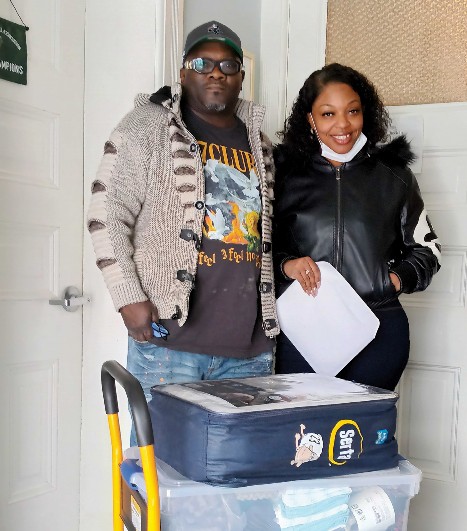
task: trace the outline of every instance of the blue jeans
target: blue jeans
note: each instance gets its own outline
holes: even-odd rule
[[[273,352],[265,352],[251,358],[241,359],[186,352],[176,351],[147,342],[138,342],[129,336],[128,345],[127,370],[138,379],[142,386],[147,402],[151,399],[150,389],[155,385],[159,385],[171,383],[183,383],[202,380],[216,380],[230,378],[241,378],[270,375],[273,367]],[[134,430],[132,426],[130,441],[131,446],[137,446]]]

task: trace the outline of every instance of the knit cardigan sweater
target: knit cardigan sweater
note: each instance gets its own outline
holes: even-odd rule
[[[104,153],[96,178],[92,184],[92,197],[88,213],[88,229],[91,234],[97,261],[117,310],[126,305],[150,300],[157,308],[162,319],[178,319],[180,326],[185,323],[189,313],[189,296],[196,280],[197,265],[205,210],[205,182],[202,163],[196,140],[183,123],[180,109],[181,87],[178,83],[153,95],[138,95],[135,101],[135,108],[127,114],[111,134],[104,148]],[[264,108],[254,103],[239,99],[235,113],[246,125],[249,141],[259,174],[262,205],[262,262],[259,288],[265,334],[271,337],[279,333],[273,280],[271,242],[271,225],[273,190],[273,170],[271,142],[259,131],[264,115]]]

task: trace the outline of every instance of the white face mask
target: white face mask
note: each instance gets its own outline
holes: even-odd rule
[[[349,152],[342,154],[337,153],[325,144],[321,139],[317,131],[313,117],[312,117],[311,112],[309,115],[313,124],[313,128],[321,147],[321,153],[324,158],[335,161],[343,163],[351,161],[361,150],[367,142],[367,137],[361,132],[355,143]]]
[[[321,147],[321,153],[324,158],[335,161],[343,163],[351,161],[361,150],[367,142],[367,137],[362,133],[360,133],[359,137],[349,152],[342,154],[337,153],[330,148],[319,139]]]

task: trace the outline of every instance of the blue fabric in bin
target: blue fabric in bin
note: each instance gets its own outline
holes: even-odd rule
[[[349,488],[349,493],[345,495],[333,496],[331,492],[328,498],[318,502],[314,502],[310,500],[309,504],[305,505],[292,507],[285,504],[282,501],[279,505],[280,512],[283,517],[291,519],[304,517],[315,516],[321,513],[324,513],[338,506],[347,504],[351,492]]]
[[[121,476],[129,487],[133,490],[138,491],[138,485],[132,482],[132,476],[135,474],[142,473],[142,468],[137,464],[137,460],[133,459],[125,459],[120,465]]]

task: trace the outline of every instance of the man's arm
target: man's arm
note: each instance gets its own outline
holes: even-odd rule
[[[103,157],[95,180],[92,185],[92,196],[88,216],[88,228],[91,235],[96,256],[96,263],[102,272],[116,309],[120,311],[131,336],[140,341],[146,341],[152,337],[151,321],[158,319],[157,310],[149,301],[141,286],[133,258],[134,253],[133,240],[135,226],[145,198],[147,175],[148,159],[139,143],[130,141],[116,129],[105,146]]]

